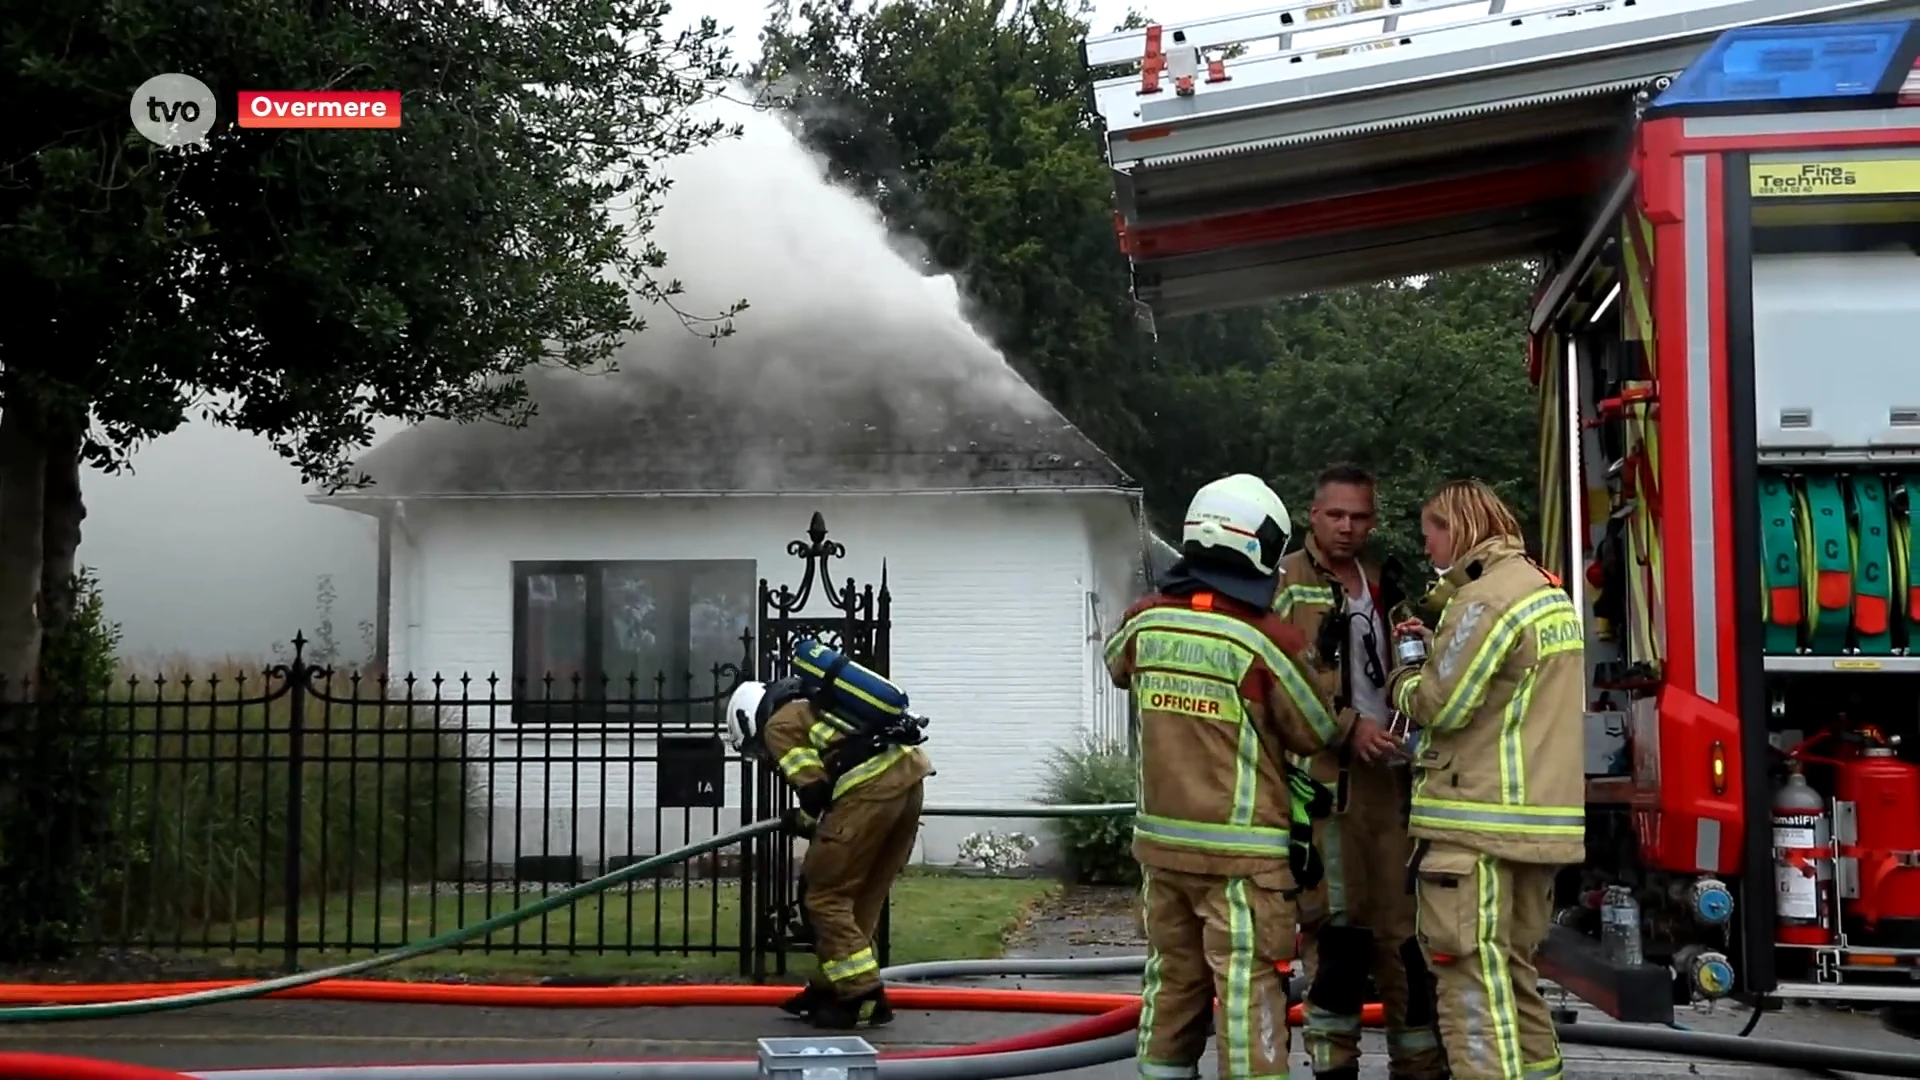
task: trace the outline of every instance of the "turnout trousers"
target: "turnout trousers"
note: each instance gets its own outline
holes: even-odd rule
[[[1415,936],[1415,903],[1407,869],[1414,847],[1402,811],[1405,770],[1361,765],[1348,769],[1346,807],[1338,806],[1339,769],[1331,754],[1315,757],[1311,772],[1336,793],[1336,812],[1315,822],[1315,844],[1324,865],[1323,882],[1302,899],[1304,960],[1309,980],[1304,996],[1304,1039],[1316,1076],[1356,1076],[1361,1060],[1362,1014],[1369,977],[1383,1006],[1391,1076],[1395,1080],[1439,1080],[1448,1070],[1435,1025],[1434,989]]]
[[[1549,1008],[1540,992],[1534,956],[1550,925],[1553,882],[1559,867],[1501,859],[1455,845],[1424,841],[1415,858],[1418,936],[1437,983],[1440,1034],[1454,1080],[1561,1080],[1561,1051]]]
[[[1285,1080],[1290,1075],[1288,1009],[1284,983],[1275,965],[1293,958],[1296,927],[1291,875],[1283,869],[1248,877],[1201,875],[1143,867],[1143,906],[1148,946],[1137,1057],[1140,1076],[1152,1080],[1191,1080],[1208,1043],[1210,1019],[1216,1035],[1221,1080]]]
[[[855,998],[879,988],[882,980],[872,942],[891,886],[912,855],[924,797],[923,783],[916,781],[912,786],[892,794],[873,797],[858,788],[846,794],[825,812],[807,849],[802,870],[805,886],[803,909],[814,932],[814,951],[821,967],[814,981],[828,987],[841,999]]]

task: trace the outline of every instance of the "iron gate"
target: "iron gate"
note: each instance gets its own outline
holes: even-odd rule
[[[769,681],[789,675],[793,643],[810,638],[842,651],[877,673],[889,675],[891,601],[884,562],[879,583],[860,585],[850,576],[839,586],[834,585],[832,561],[845,557],[845,546],[829,538],[822,513],[813,513],[805,538],[790,542],[786,551],[803,563],[802,577],[797,588],[760,582],[758,678]],[[810,936],[801,914],[799,870],[793,837],[777,834],[752,839],[747,901],[755,912],[754,976],[786,975],[789,948],[810,948]],[[778,817],[794,804],[794,796],[770,764],[756,769],[751,818],[758,820]],[[883,909],[876,945],[881,965],[889,963],[888,913]],[[816,593],[825,602],[808,611]]]

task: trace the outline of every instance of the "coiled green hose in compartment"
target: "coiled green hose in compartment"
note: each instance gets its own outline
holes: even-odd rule
[[[1902,647],[1912,650],[1920,633],[1920,595],[1911,568],[1914,503],[1911,493],[1920,490],[1920,476],[1887,477],[1872,472],[1791,474],[1770,472],[1760,478],[1762,598],[1766,653],[1889,655]]]

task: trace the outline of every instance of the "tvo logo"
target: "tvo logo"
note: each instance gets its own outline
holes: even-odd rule
[[[188,147],[204,144],[217,119],[217,104],[212,91],[204,82],[192,76],[179,73],[167,73],[149,78],[134,92],[130,105],[130,117],[135,128],[148,140],[164,147]]]

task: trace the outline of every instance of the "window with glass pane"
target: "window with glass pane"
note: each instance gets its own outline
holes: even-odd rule
[[[519,664],[533,682],[527,689],[528,696],[571,699],[588,676],[585,650],[589,576],[583,573],[543,572],[523,575],[520,588],[524,601],[524,616],[516,631]]]
[[[719,714],[714,701],[730,689],[747,657],[758,582],[752,561],[609,561],[586,563],[516,565],[516,677],[533,703],[520,719],[538,722],[640,722],[708,728]]]

